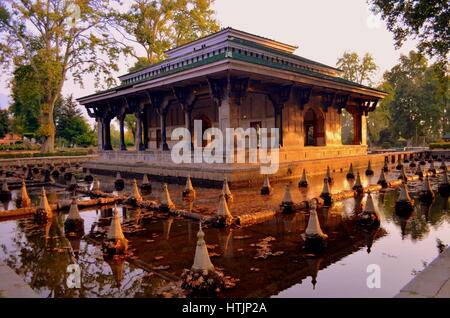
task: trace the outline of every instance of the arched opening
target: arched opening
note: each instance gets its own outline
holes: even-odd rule
[[[324,118],[321,112],[310,108],[305,112],[304,119],[304,127],[305,137],[304,135],[305,146],[324,146],[325,144]]]

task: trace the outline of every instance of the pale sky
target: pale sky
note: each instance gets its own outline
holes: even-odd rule
[[[380,69],[377,76],[377,80],[381,79],[382,73],[397,64],[400,54],[407,54],[411,49],[415,49],[415,41],[407,42],[400,50],[395,50],[392,34],[387,30],[385,24],[371,14],[366,0],[220,0],[216,0],[215,6],[216,16],[222,27],[230,27],[290,44],[299,46],[295,54],[332,66],[336,66],[336,61],[346,51],[354,51],[361,55],[367,52],[371,53]],[[96,92],[92,77],[86,76],[84,89],[77,85],[69,78],[64,84],[63,95],[73,94],[76,98]],[[10,92],[7,83],[9,74],[0,76],[0,108],[7,107],[6,97]],[[119,75],[126,73],[129,66],[135,63],[131,57],[128,61],[121,61]]]

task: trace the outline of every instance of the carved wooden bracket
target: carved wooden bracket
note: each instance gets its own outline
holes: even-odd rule
[[[372,101],[368,100],[360,99],[360,98],[355,100],[358,104],[358,110],[361,115],[363,114],[367,117],[369,110],[370,112],[371,106]],[[375,106],[373,109],[375,109],[376,105]]]
[[[299,88],[297,89],[298,95],[298,102],[300,110],[304,110],[304,106],[309,102],[312,90],[312,88]]]
[[[321,101],[322,107],[324,112],[328,112],[328,108],[331,107],[334,101],[335,95],[335,93],[331,93],[323,92],[319,95],[321,95]]]
[[[127,102],[125,98],[123,98],[119,100],[114,100],[114,104],[113,102],[110,103],[110,107],[114,114],[120,121],[124,120],[125,116],[127,113]]]
[[[149,100],[151,105],[153,106],[156,111],[158,115],[167,115],[168,109],[168,104],[169,106],[168,100],[164,95],[162,92],[152,92],[146,91]]]
[[[86,107],[87,112],[89,117],[94,118],[97,120],[99,120],[101,117],[100,112],[98,106],[90,105]]]
[[[237,105],[240,105],[243,99],[248,91],[249,83],[249,78],[247,78],[239,79],[230,77],[228,81],[228,89],[229,95]]]
[[[268,96],[272,103],[275,109],[275,111],[282,110],[280,109],[284,108],[284,104],[289,100],[292,89],[292,85],[287,85],[283,86],[275,86],[275,87],[272,92],[269,93]]]
[[[172,87],[172,91],[174,95],[181,107],[183,111],[187,112],[191,112],[194,106],[197,99],[196,93],[193,87]]]
[[[127,96],[123,98],[125,102],[129,111],[135,114],[136,117],[141,117],[143,112],[143,105],[141,102],[140,98],[135,96]]]
[[[207,78],[208,85],[209,87],[209,91],[210,95],[213,100],[213,101],[217,107],[220,107],[225,94],[226,84],[226,80],[222,79],[219,79]]]
[[[342,113],[342,109],[344,109],[347,105],[349,99],[349,95],[343,95],[337,94],[335,97],[335,106],[336,104],[338,114],[340,114]]]
[[[373,102],[372,100],[371,106],[368,107],[368,111],[371,112],[375,110],[379,101],[378,100],[374,100]]]

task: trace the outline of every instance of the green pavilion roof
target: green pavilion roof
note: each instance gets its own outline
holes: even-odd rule
[[[383,91],[376,89],[338,77],[318,72],[303,68],[291,66],[293,64],[286,61],[280,60],[282,62],[274,62],[263,58],[261,54],[247,54],[239,53],[239,50],[229,47],[233,44],[250,49],[255,49],[291,59],[307,64],[335,71],[340,71],[339,69],[292,54],[274,49],[254,42],[239,38],[233,37],[215,44],[223,44],[225,41],[231,43],[220,50],[221,54],[217,52],[209,56],[188,64],[171,68],[167,66],[160,69],[155,69],[155,66],[161,65],[172,60],[178,60],[177,64],[182,61],[183,55],[167,59],[136,71],[120,76],[121,77],[129,77],[118,86],[89,95],[82,97],[87,98],[111,92],[123,90],[132,87],[137,84],[143,83],[204,65],[219,61],[227,58],[265,66],[277,69],[285,70],[304,75],[339,83],[384,93]],[[155,74],[146,74],[143,79],[138,79],[138,75],[142,77],[146,69],[153,69]],[[134,77],[130,77],[130,75],[140,73]]]

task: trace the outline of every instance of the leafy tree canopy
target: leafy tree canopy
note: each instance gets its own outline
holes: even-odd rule
[[[64,139],[71,145],[75,144],[83,146],[93,145],[95,139],[94,132],[90,128],[87,122],[83,117],[81,112],[78,108],[76,103],[73,99],[72,94],[66,98],[62,99],[62,102],[55,109],[56,129],[57,133],[56,136]]]
[[[43,87],[37,77],[35,72],[31,66],[27,65],[17,65],[13,73],[13,78],[11,82],[12,86],[12,93],[13,101],[9,108],[12,115],[12,125],[14,132],[22,134],[27,133],[36,133],[39,128],[40,115],[43,93]]]
[[[9,132],[10,128],[10,123],[8,111],[3,109],[0,109],[0,138],[2,138],[6,135],[5,134]]]
[[[109,85],[114,82],[112,71],[117,71],[118,67],[115,62],[123,51],[115,42],[108,28],[109,0],[53,0],[49,1],[37,0],[5,0],[0,3],[0,58],[0,63],[7,71],[12,63],[23,66],[30,66],[34,72],[35,85],[42,88],[40,111],[40,123],[39,133],[46,140],[41,151],[53,151],[55,134],[53,111],[62,89],[67,75],[70,73],[76,81],[81,83],[84,76],[88,73],[94,74],[97,81],[101,79]]]
[[[447,0],[370,0],[371,6],[374,13],[381,13],[382,18],[386,21],[388,29],[394,34],[395,43],[397,47],[401,47],[406,39],[411,38],[417,38],[419,41],[418,48],[420,52],[424,53],[430,57],[436,57],[443,62],[447,63],[449,48],[449,22],[450,18],[449,3]]]
[[[408,56],[401,55],[399,64],[395,65],[390,71],[385,72],[383,86],[388,88],[389,95],[382,104],[388,109],[390,118],[390,129],[394,138],[397,139],[401,137],[406,139],[417,138],[417,136],[427,136],[429,140],[434,140],[439,138],[444,132],[449,130],[450,126],[449,113],[450,115],[448,86],[449,82],[448,73],[442,70],[442,65],[438,63],[429,65],[427,59],[421,54],[412,50]]]
[[[204,36],[219,30],[219,26],[214,16],[214,11],[210,8],[214,0],[134,0],[132,5],[129,11],[124,13],[120,12],[112,12],[111,16],[114,20],[114,24],[117,29],[122,35],[124,40],[121,44],[126,48],[129,53],[137,59],[136,65],[130,68],[130,72],[160,61],[165,58],[164,52],[169,49]],[[143,57],[135,50],[130,48],[127,42],[137,43],[147,54]]]
[[[343,71],[341,77],[348,80],[364,85],[373,86],[373,77],[378,67],[375,63],[373,56],[369,53],[367,53],[361,57],[355,52],[344,52],[343,56],[338,59],[336,66]]]

